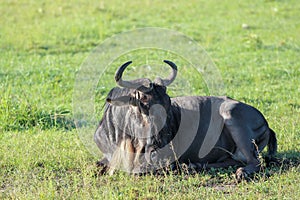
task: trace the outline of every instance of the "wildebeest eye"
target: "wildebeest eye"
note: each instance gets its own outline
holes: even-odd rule
[[[157,152],[155,151],[151,151],[150,156],[151,162],[156,162],[157,160]]]

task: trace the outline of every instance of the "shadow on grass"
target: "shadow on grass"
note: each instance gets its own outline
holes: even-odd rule
[[[293,168],[298,168],[299,171],[300,167],[300,152],[292,150],[288,151],[280,152],[278,152],[274,158],[263,157],[262,166],[264,166],[261,171],[255,174],[245,181],[255,182],[259,181],[266,181],[273,176],[283,174],[289,171]],[[230,167],[226,169],[210,169],[203,173],[207,173],[209,174],[214,178],[220,180],[220,183],[222,183],[222,179],[223,173],[227,174],[227,176],[234,176],[235,171],[237,168],[235,165],[234,167]],[[212,187],[215,187],[216,184],[211,184]],[[232,185],[232,182],[231,184],[228,185]],[[234,185],[237,183],[233,184]]]
[[[270,167],[275,169],[278,168],[277,172],[282,171],[280,172],[288,171],[290,168],[295,167],[299,167],[300,165],[300,152],[292,150],[289,151],[279,152],[276,154],[277,162],[272,162],[268,163],[268,161],[266,158],[267,167]]]
[[[300,152],[292,150],[289,151],[279,152],[274,156],[276,157],[272,158],[264,157],[262,163],[263,166],[261,172],[258,173],[258,177],[256,178],[260,179],[262,177],[270,177],[277,174],[282,174],[292,169],[290,168],[295,168],[299,167],[300,169]],[[234,167],[230,167],[226,169],[208,169],[206,172],[213,176],[215,176],[216,175],[216,171],[220,172],[229,173],[234,173],[237,168],[235,165]]]

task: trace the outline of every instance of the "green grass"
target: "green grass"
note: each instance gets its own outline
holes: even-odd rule
[[[1,1],[0,6],[0,177],[0,198],[9,199],[104,199],[195,199],[241,199],[297,199],[300,195],[299,159],[300,155],[300,64],[299,60],[300,46],[300,4],[295,0],[255,0],[251,2],[241,1],[148,1],[87,1],[80,0],[71,2],[59,1],[35,1]],[[72,101],[75,78],[81,65],[95,47],[106,39],[121,32],[145,27],[162,27],[178,31],[192,38],[206,49],[220,71],[225,85],[227,95],[255,106],[265,115],[278,137],[279,156],[289,161],[280,167],[268,168],[251,182],[236,183],[233,175],[234,169],[209,171],[193,175],[142,176],[138,177],[125,174],[121,172],[111,176],[96,177],[95,163],[98,159],[87,151],[74,128]],[[96,110],[100,109],[102,101],[109,88],[113,87],[113,72],[107,72],[103,81],[107,86],[97,90]],[[193,91],[203,95],[210,94],[202,80],[197,80],[192,76]],[[182,84],[179,82],[169,89],[172,96],[190,92],[181,90]],[[182,66],[182,77],[188,77],[193,73]],[[136,52],[138,63],[144,61],[138,55],[145,56],[142,52]],[[164,59],[159,54],[152,56],[160,61]]]

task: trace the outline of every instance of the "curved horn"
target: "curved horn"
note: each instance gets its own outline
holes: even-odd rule
[[[172,69],[172,72],[171,73],[167,79],[162,79],[162,82],[164,86],[168,86],[169,85],[175,80],[177,73],[177,67],[173,62],[166,60],[163,61],[168,64]]]
[[[139,79],[131,81],[126,81],[122,80],[122,76],[124,71],[127,67],[129,65],[133,62],[131,61],[129,61],[125,63],[116,71],[115,78],[116,83],[119,85],[119,86],[131,89],[136,89],[142,91],[146,91],[152,88],[150,86],[151,81],[147,79]],[[149,85],[149,87],[145,86],[148,85]]]

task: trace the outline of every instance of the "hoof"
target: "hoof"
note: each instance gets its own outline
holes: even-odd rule
[[[241,167],[237,169],[235,175],[237,181],[240,182],[244,180],[248,180],[247,181],[251,178],[249,178],[249,174],[245,171],[243,167]]]
[[[97,163],[96,161],[96,166],[98,170],[98,175],[100,175],[101,176],[106,174],[109,168],[104,162],[98,161]]]
[[[274,157],[266,156],[268,157],[265,157],[266,166],[268,167],[275,166],[280,166],[281,164],[280,160]]]

